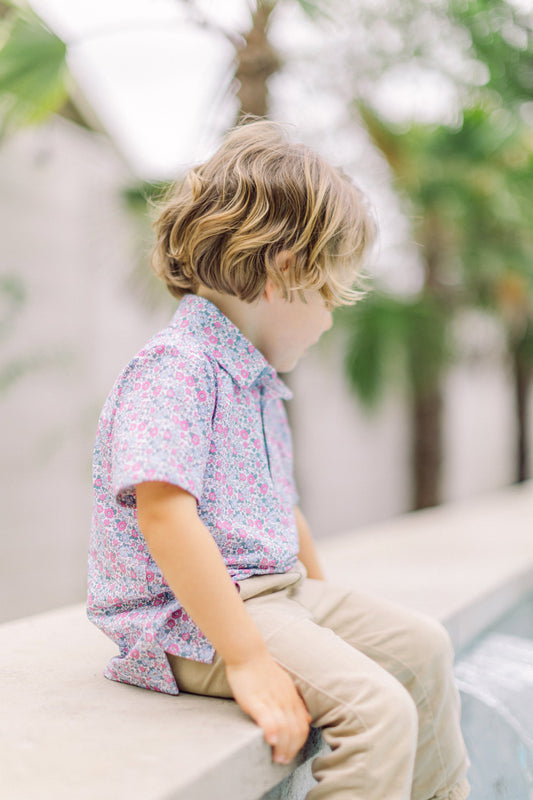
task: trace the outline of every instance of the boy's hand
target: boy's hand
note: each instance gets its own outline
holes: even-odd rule
[[[306,742],[309,732],[311,717],[289,674],[271,658],[270,653],[266,652],[241,664],[225,664],[227,679],[237,703],[263,729],[265,741],[273,747],[273,760],[279,763],[288,764]]]

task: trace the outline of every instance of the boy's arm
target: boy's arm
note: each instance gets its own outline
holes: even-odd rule
[[[137,485],[137,518],[149,550],[175,595],[225,662],[227,678],[237,703],[263,729],[266,741],[274,746],[273,759],[288,764],[306,741],[311,718],[290,676],[270,655],[259,630],[249,615],[227,570],[215,540],[198,516],[196,501],[192,495],[176,486],[161,482],[145,482]]]
[[[303,563],[306,568],[309,578],[321,580],[326,579],[319,562],[310,530],[303,514],[297,505],[294,510],[300,546],[298,559]]]

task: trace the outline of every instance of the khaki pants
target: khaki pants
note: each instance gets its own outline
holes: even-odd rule
[[[291,676],[310,713],[313,727],[319,727],[332,751],[315,757],[311,770],[317,783],[306,796],[311,800],[465,800],[471,788],[465,776],[469,763],[460,729],[460,701],[453,677],[453,651],[449,637],[442,625],[430,617],[371,596],[307,578],[304,565],[298,562],[294,570],[284,574],[254,576],[240,582],[242,600],[263,636],[271,655]],[[226,678],[224,663],[217,653],[211,665],[167,654],[180,690],[210,696],[232,697]]]

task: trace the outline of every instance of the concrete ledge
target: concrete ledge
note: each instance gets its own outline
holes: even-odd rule
[[[83,604],[0,625],[0,742],[0,767],[2,795],[11,800],[117,800],[210,800],[228,797],[238,800],[303,796],[309,780],[309,761],[324,744],[318,731],[314,731],[299,758],[289,766],[273,764],[259,728],[230,700],[208,699],[185,694],[173,697],[107,681],[102,676],[103,667],[116,648],[86,620]],[[330,581],[381,595],[439,617],[449,627],[457,649],[533,589],[533,487],[529,484],[475,500],[409,515],[361,532],[342,535],[320,544],[319,550]]]
[[[340,584],[378,595],[429,614],[441,620],[449,629],[456,651],[508,610],[522,597],[533,590],[533,480],[524,484],[465,501],[404,515],[359,532],[342,534],[324,542],[320,548],[320,556],[329,576]]]

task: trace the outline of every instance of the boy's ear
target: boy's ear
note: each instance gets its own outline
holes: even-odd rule
[[[275,259],[276,265],[280,272],[284,272],[293,266],[295,261],[295,257],[291,251],[287,250],[282,250],[276,255]]]
[[[283,250],[278,253],[275,258],[275,264],[280,273],[283,273],[287,271],[293,266],[295,258],[291,251],[287,250]],[[274,293],[279,293],[279,289],[270,276],[267,276],[264,292],[265,298],[269,301],[271,300]]]

